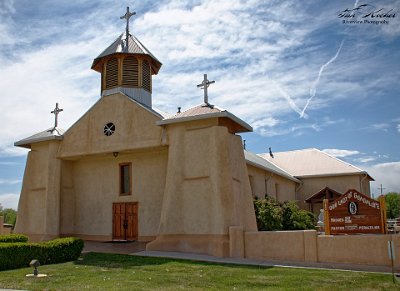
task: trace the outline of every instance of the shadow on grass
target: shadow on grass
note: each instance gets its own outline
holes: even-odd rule
[[[269,269],[274,267],[266,266],[255,266],[243,265],[231,264],[197,261],[182,259],[163,258],[157,257],[135,256],[129,255],[117,254],[99,253],[92,252],[81,255],[83,257],[73,263],[79,265],[85,265],[102,267],[113,268],[127,268],[139,266],[161,265],[165,264],[174,263],[178,264],[181,263],[183,264],[198,265],[222,266],[232,268],[242,268],[244,267],[250,269]]]

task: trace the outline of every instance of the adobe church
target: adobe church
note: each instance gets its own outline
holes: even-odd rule
[[[137,38],[129,33],[129,19],[133,14],[128,10],[122,18],[127,20],[126,31],[122,34],[94,60],[91,68],[101,74],[101,97],[81,118],[66,131],[58,127],[58,115],[62,110],[56,104],[54,127],[17,142],[14,145],[29,149],[19,204],[15,232],[27,234],[32,241],[46,240],[61,236],[74,236],[96,241],[129,240],[150,241],[147,245],[147,250],[163,250],[202,253],[218,256],[229,256],[229,232],[236,227],[246,232],[257,231],[252,198],[270,196],[280,201],[297,200],[304,209],[308,207],[302,203],[309,197],[328,187],[344,193],[350,187],[369,195],[369,181],[373,179],[365,172],[315,149],[304,150],[302,154],[274,153],[259,155],[243,150],[242,140],[238,133],[253,131],[251,126],[230,112],[209,103],[207,88],[214,82],[208,80],[206,74],[200,86],[204,91],[204,101],[199,105],[170,116],[152,106],[152,75],[158,74],[162,64]],[[319,164],[309,166],[309,171],[301,171],[309,163]],[[299,162],[295,163],[296,157],[302,157]]]

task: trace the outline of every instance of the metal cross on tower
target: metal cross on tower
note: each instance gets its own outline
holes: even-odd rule
[[[207,78],[207,74],[204,74],[204,79],[202,83],[196,86],[204,90],[204,102],[206,105],[210,105],[208,101],[208,92],[207,87],[208,89],[209,85],[215,83],[215,81],[209,81]]]
[[[58,114],[64,110],[62,108],[61,110],[58,106],[58,103],[56,103],[56,106],[54,110],[50,112],[55,115],[55,122],[54,129],[57,128],[58,124]]]
[[[129,34],[129,21],[130,17],[131,17],[137,13],[135,12],[130,12],[129,9],[129,5],[125,14],[126,15],[121,16],[120,19],[126,19],[126,48],[127,52],[129,48],[128,44]]]

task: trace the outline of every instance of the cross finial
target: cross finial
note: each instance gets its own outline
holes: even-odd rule
[[[196,86],[204,90],[204,102],[207,106],[211,106],[210,105],[208,101],[208,92],[207,87],[208,89],[209,85],[215,83],[215,81],[209,81],[207,78],[207,74],[204,74],[204,79],[202,83]]]
[[[129,7],[128,5],[125,15],[121,16],[120,19],[126,19],[126,50],[128,50],[128,45],[129,29],[129,21],[130,17],[131,17],[137,13],[135,11],[131,12],[129,11]]]
[[[55,122],[54,129],[56,129],[58,125],[58,114],[64,110],[62,108],[61,110],[58,106],[58,103],[56,103],[56,106],[54,110],[50,112],[55,115]]]

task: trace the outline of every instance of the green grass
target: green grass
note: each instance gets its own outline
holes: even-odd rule
[[[400,285],[392,282],[391,275],[356,272],[336,271],[309,269],[299,269],[272,267],[260,267],[217,264],[160,258],[142,257],[123,255],[92,253],[86,253],[82,259],[75,262],[43,266],[39,267],[39,272],[47,274],[47,278],[30,278],[24,276],[32,272],[32,268],[27,268],[0,272],[0,288],[32,290],[176,290],[184,289],[189,290],[201,290],[205,289],[218,290],[246,290],[253,289],[266,290],[270,289],[279,290],[399,290]]]

